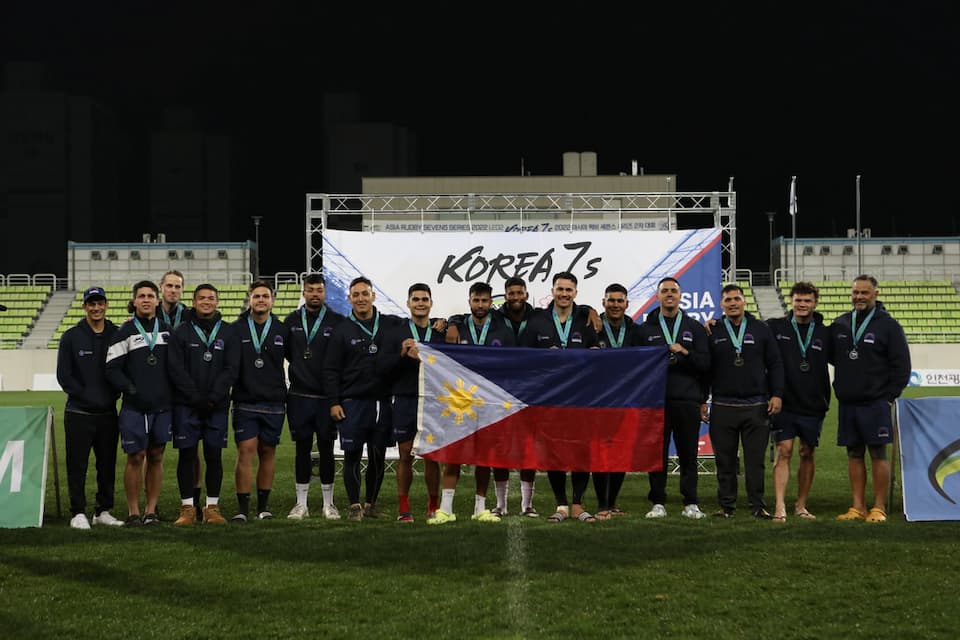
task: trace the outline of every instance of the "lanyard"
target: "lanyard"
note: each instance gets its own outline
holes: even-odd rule
[[[176,304],[176,313],[172,321],[166,310],[164,309],[162,303],[160,306],[161,313],[165,321],[171,328],[175,329],[181,324],[181,317],[184,307],[181,303]]]
[[[660,326],[664,337],[667,341],[668,346],[672,344],[677,343],[680,329],[681,321],[683,316],[682,311],[678,311],[675,321],[672,334],[668,329],[667,324],[662,313],[658,314]],[[740,338],[742,341],[742,333]]]
[[[742,318],[740,326],[736,336],[734,336],[734,331],[728,317],[724,316],[723,321],[731,341],[738,356],[742,353],[742,347],[747,321],[746,317]]]
[[[192,323],[195,331],[203,343],[207,348],[209,350],[214,341],[221,326],[221,320],[218,320],[214,326],[208,338],[196,322]]]
[[[472,316],[468,321],[468,326],[474,345],[484,345],[489,328],[491,324],[491,316],[487,314],[479,339],[476,332],[476,323],[474,322]]]
[[[158,340],[159,328],[159,322],[157,318],[153,318],[154,322],[152,333],[152,337],[148,337],[148,335],[144,329],[138,318],[135,315],[133,319],[134,324],[140,335],[144,340],[148,347],[151,354]]]
[[[305,307],[301,307],[301,319],[302,325],[306,339],[307,348],[314,338],[318,331],[327,309],[325,305],[323,305],[318,316],[314,322],[311,329],[308,332],[307,323],[307,313]]]
[[[859,329],[857,327],[857,311],[854,309],[851,316],[851,326],[853,333],[853,342],[855,347],[863,335],[876,310],[875,306],[867,316]]]
[[[371,341],[375,338],[379,328],[379,324],[380,316],[379,311],[376,311],[374,323],[372,331],[367,329],[354,315],[351,310],[349,317],[360,329],[370,337]]]
[[[515,332],[518,338],[523,332],[527,324],[527,319],[525,319],[520,322],[519,329]],[[511,320],[505,316],[504,317],[505,322],[510,329],[513,330],[514,326]]]
[[[619,328],[619,334],[615,337],[613,334],[612,328],[605,316],[602,319],[603,325],[612,347],[617,348],[622,347],[625,334],[625,322],[623,322]]]
[[[425,335],[423,339],[420,338],[416,324],[410,319],[409,324],[410,331],[415,340],[419,342],[425,342],[429,343],[432,335],[432,326],[429,324],[427,325]]]
[[[560,340],[562,348],[566,348],[573,322],[572,315],[568,317],[566,323],[561,323],[555,308],[552,309],[552,318]]]
[[[794,330],[798,340],[798,344],[801,354],[801,356],[805,361],[806,357],[807,351],[812,341],[816,322],[812,321],[809,324],[809,329],[805,340],[802,339],[799,330],[798,324],[795,317],[791,316],[791,324]]]
[[[252,316],[248,316],[248,325],[255,352],[259,355],[261,352],[262,346],[269,332],[272,322],[272,316],[268,316],[263,328],[261,336],[258,337]]]

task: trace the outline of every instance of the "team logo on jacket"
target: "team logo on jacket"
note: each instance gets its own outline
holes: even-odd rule
[[[502,342],[498,339],[493,339],[489,344],[489,346],[497,347],[501,347],[502,346]]]
[[[283,346],[284,342],[282,336],[278,335],[274,337],[274,345],[277,346]]]
[[[743,343],[746,344],[755,344],[755,339],[753,335],[749,333],[747,333],[744,337]]]
[[[863,341],[866,343],[870,344],[874,344],[876,340],[875,335],[876,334],[871,333],[867,333],[864,337]]]
[[[217,339],[214,343],[213,348],[216,350],[223,350],[224,346],[224,341],[221,339]]]
[[[821,339],[814,339],[811,345],[811,348],[815,350],[822,351],[823,348],[823,344]]]
[[[332,334],[333,330],[333,327],[328,326],[324,326],[322,330],[322,334],[324,337],[328,337]]]
[[[93,355],[93,351],[86,351],[82,349],[81,348],[78,352],[78,357],[82,357],[86,355]]]
[[[570,339],[571,342],[576,343],[581,343],[583,342],[582,335],[579,333],[574,333]]]
[[[691,342],[693,341],[693,337],[692,332],[688,331],[684,331],[682,334],[681,339],[686,342]]]

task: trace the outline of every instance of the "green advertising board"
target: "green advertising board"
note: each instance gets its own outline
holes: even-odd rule
[[[6,528],[21,527],[38,527],[42,525],[45,497],[47,458],[53,419],[53,409],[48,407],[0,407],[0,527]]]

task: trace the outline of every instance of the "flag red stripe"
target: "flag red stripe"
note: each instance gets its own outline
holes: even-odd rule
[[[663,435],[663,408],[581,408],[533,406],[479,429],[467,437],[424,455],[426,459],[443,462],[518,469],[581,471],[658,471],[662,469]]]

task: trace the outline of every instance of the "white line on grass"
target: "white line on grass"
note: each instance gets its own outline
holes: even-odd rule
[[[511,576],[508,588],[508,629],[523,630],[530,619],[528,604],[529,581],[527,571],[527,556],[525,546],[524,528],[522,522],[523,516],[518,516],[507,518],[507,560],[509,571]]]

